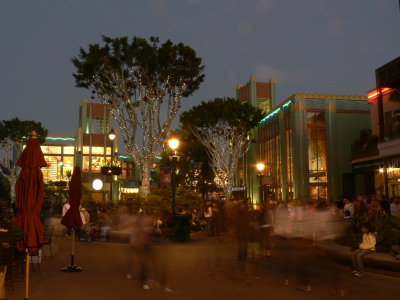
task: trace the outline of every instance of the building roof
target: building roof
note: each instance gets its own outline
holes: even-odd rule
[[[271,112],[264,117],[260,122],[260,124],[265,122],[266,120],[275,115],[282,109],[288,106],[293,100],[298,99],[316,99],[324,101],[325,100],[334,100],[357,101],[368,101],[368,97],[363,95],[348,95],[326,94],[319,94],[299,93],[295,93],[273,108]]]

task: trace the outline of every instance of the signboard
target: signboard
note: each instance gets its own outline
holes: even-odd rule
[[[240,187],[233,187],[232,190],[233,192],[240,191],[245,191],[246,189],[246,187],[242,186]]]
[[[161,186],[166,187],[171,186],[171,178],[172,176],[171,167],[167,165],[161,165],[160,167],[161,185]]]

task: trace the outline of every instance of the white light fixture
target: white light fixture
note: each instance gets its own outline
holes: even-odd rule
[[[259,172],[262,172],[265,168],[265,164],[261,162],[260,162],[256,164],[256,167]]]
[[[63,164],[63,162],[61,161],[57,164],[60,166],[64,165]]]
[[[114,140],[116,136],[114,130],[115,129],[111,129],[110,133],[109,134],[109,138],[112,142]]]
[[[180,141],[176,138],[172,138],[168,140],[168,145],[171,150],[176,151],[176,150],[179,146]]]
[[[101,190],[103,187],[103,181],[100,179],[95,179],[92,184],[93,189],[97,191]]]
[[[384,171],[383,167],[382,169],[381,167],[379,170],[379,173],[383,173]]]

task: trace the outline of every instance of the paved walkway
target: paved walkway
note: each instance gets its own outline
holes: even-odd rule
[[[312,247],[304,241],[287,242],[276,240],[275,245],[274,256],[268,260],[250,264],[249,285],[242,286],[242,281],[238,276],[236,261],[236,247],[234,242],[226,240],[222,243],[197,236],[190,244],[161,243],[157,248],[167,266],[169,286],[173,289],[172,293],[163,292],[154,285],[148,291],[141,288],[136,280],[127,280],[125,276],[127,245],[115,243],[95,243],[81,242],[77,243],[77,264],[85,270],[81,273],[61,273],[60,268],[69,264],[70,238],[56,237],[54,241],[54,258],[46,258],[41,265],[41,274],[36,270],[31,273],[31,291],[29,299],[34,300],[52,299],[57,300],[94,299],[98,300],[137,299],[268,299],[337,299],[332,295],[338,282],[343,286],[347,294],[346,299],[380,299],[400,294],[400,280],[369,274],[361,278],[354,277],[348,269],[317,257]],[[8,299],[23,299],[23,282],[15,282],[15,291],[7,291]],[[298,287],[305,278],[310,280],[313,290],[309,293],[298,291]],[[282,287],[276,283],[286,274],[289,278],[289,286]],[[260,275],[262,279],[257,279],[252,275]]]

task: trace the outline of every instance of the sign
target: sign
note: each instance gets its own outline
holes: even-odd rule
[[[233,187],[232,190],[233,192],[240,191],[245,191],[246,189],[246,187],[242,186],[240,187]]]
[[[164,188],[165,187],[171,186],[171,179],[172,177],[171,166],[165,165],[161,165],[160,168],[161,184]]]

